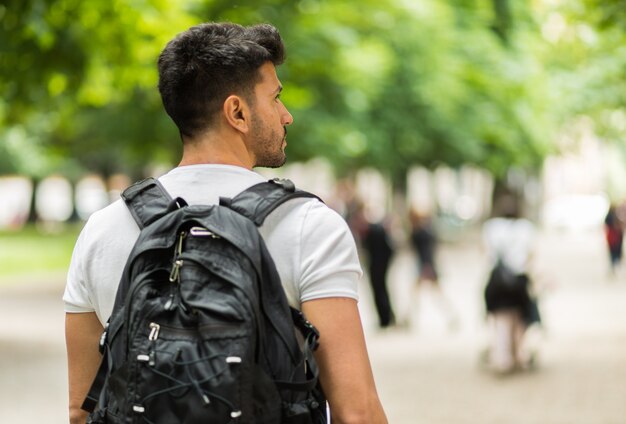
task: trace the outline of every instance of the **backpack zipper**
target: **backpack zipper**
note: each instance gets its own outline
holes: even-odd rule
[[[163,333],[173,335],[187,335],[193,333],[205,331],[209,330],[218,332],[224,330],[240,329],[243,325],[239,324],[205,324],[190,328],[182,328],[163,325],[152,322],[149,324],[150,332],[148,339],[151,341],[156,341],[159,335]]]
[[[186,231],[182,231],[179,235],[176,249],[174,255],[174,261],[172,269],[170,273],[169,281],[172,282],[180,283],[180,269],[183,265],[183,260],[179,259],[182,254],[183,246],[183,242],[187,235]]]
[[[156,366],[156,341],[158,337],[160,329],[160,325],[156,323],[152,322],[149,325],[150,329],[150,333],[148,337],[151,347],[149,352],[148,359],[149,366]]]
[[[170,273],[170,283],[175,281],[180,282],[180,274],[179,276],[180,267],[182,267],[183,261],[177,258],[182,254],[183,242],[187,234],[184,230],[179,235],[174,255],[174,266]],[[130,304],[135,292],[151,281],[147,280],[143,280],[140,284],[132,286],[125,299],[125,322],[126,324],[130,323],[131,310],[130,309]],[[129,349],[128,342],[130,338],[130,326],[127,326],[126,333],[126,353]],[[158,337],[158,329],[156,335]]]
[[[153,322],[149,325],[151,330],[148,339],[151,341],[156,341],[158,337],[160,329],[160,325],[156,323]]]
[[[210,237],[214,239],[220,239],[221,237],[213,232],[203,227],[198,226],[194,226],[189,230],[190,235],[198,237]]]
[[[183,260],[181,259],[176,259],[172,268],[171,273],[170,271],[169,281],[173,283],[180,283],[180,269],[183,265]]]

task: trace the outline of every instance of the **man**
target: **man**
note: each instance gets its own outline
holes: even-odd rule
[[[284,47],[278,31],[270,25],[244,27],[229,23],[210,23],[196,26],[180,34],[166,46],[159,58],[159,88],[165,109],[179,129],[183,144],[183,154],[179,166],[158,179],[173,197],[182,197],[190,204],[217,204],[220,196],[232,197],[247,188],[266,179],[251,170],[254,166],[279,167],[285,163],[286,129],[294,120],[279,98],[282,87],[274,69],[284,61]],[[320,380],[328,400],[333,423],[387,423],[386,418],[376,392],[357,307],[356,287],[361,271],[354,243],[346,224],[338,215],[317,200],[299,199],[280,206],[266,221],[260,230],[274,259],[291,306],[301,309],[322,334],[316,356],[320,369]],[[78,239],[71,262],[64,299],[66,306],[66,338],[68,355],[70,423],[85,423],[86,414],[80,408],[100,361],[98,340],[112,309],[117,288],[125,262],[140,231],[123,202],[118,201],[91,216]]]

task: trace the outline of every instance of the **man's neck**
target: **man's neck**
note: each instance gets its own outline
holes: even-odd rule
[[[220,164],[237,166],[252,170],[253,164],[243,141],[239,138],[235,137],[228,137],[217,134],[214,135],[207,135],[193,139],[185,139],[183,142],[183,154],[179,166],[195,165],[200,164]]]

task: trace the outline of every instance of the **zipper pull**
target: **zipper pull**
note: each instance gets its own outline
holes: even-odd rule
[[[183,264],[183,261],[179,258],[182,254],[183,246],[183,242],[187,235],[186,231],[182,231],[179,235],[177,244],[174,256],[174,263],[172,269],[170,273],[169,282],[180,282],[179,273],[180,268]]]
[[[185,231],[182,231],[179,236],[178,241],[177,249],[176,253],[179,257],[182,253],[183,246],[183,242],[187,234]]]
[[[203,227],[197,226],[191,228],[189,232],[191,236],[200,237],[210,237],[214,239],[220,239],[221,237],[213,232]]]
[[[148,362],[149,366],[155,366],[156,362],[156,354],[155,347],[156,341],[159,335],[160,325],[153,322],[150,325],[150,333],[148,339],[151,343],[152,347],[149,353],[148,358]]]
[[[183,264],[183,260],[181,259],[176,259],[174,263],[173,267],[170,274],[169,281],[172,282],[180,282],[180,278],[179,271]]]
[[[149,335],[148,340],[152,341],[156,341],[157,340],[160,328],[160,325],[155,323],[150,323],[150,328],[151,330]]]
[[[168,298],[164,306],[165,310],[169,310],[167,311],[174,309],[175,305],[174,304],[174,293],[171,293]]]

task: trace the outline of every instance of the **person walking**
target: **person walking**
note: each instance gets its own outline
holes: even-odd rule
[[[177,126],[182,140],[183,150],[179,165],[157,179],[173,198],[182,197],[190,204],[218,204],[220,196],[231,197],[266,179],[251,169],[255,167],[281,167],[286,161],[287,127],[293,123],[293,118],[280,99],[282,87],[275,68],[283,62],[285,54],[283,42],[277,29],[267,24],[245,27],[231,23],[206,23],[189,28],[169,42],[158,58],[159,89],[165,110]],[[320,372],[320,381],[329,406],[332,423],[386,423],[387,419],[377,393],[357,307],[357,284],[362,272],[353,238],[344,220],[336,213],[316,199],[297,199],[285,203],[267,218],[260,231],[274,260],[290,306],[302,311],[320,332],[319,347],[315,353]],[[125,204],[119,200],[92,215],[85,225],[75,245],[64,294],[69,383],[69,411],[71,424],[85,423],[86,415],[80,408],[101,359],[98,349],[98,341],[112,309],[118,284],[126,261],[140,231]]]
[[[387,285],[387,274],[394,251],[387,229],[383,220],[382,222],[368,223],[362,241],[363,248],[367,253],[368,272],[375,305],[379,320],[379,328],[386,328],[395,324],[395,315],[392,308]]]
[[[618,268],[621,262],[623,247],[623,235],[624,231],[623,224],[618,215],[616,205],[611,205],[605,217],[604,223],[605,237],[607,244],[609,256],[611,275],[615,275]]]
[[[367,265],[367,274],[378,319],[378,328],[383,329],[396,325],[396,320],[387,285],[387,274],[394,252],[394,248],[388,227],[389,219],[385,217],[372,223],[366,215],[365,206],[361,199],[354,197],[346,205],[344,217],[356,241],[361,254],[364,258]]]
[[[418,273],[416,280],[414,293],[418,294],[426,288],[430,289],[433,298],[445,317],[449,331],[458,329],[459,324],[457,315],[450,301],[444,294],[440,285],[438,272],[435,259],[438,240],[432,220],[430,216],[424,214],[420,214],[416,209],[412,208],[409,212],[410,234],[410,242],[416,257]]]
[[[532,283],[530,266],[536,235],[535,227],[532,222],[520,216],[518,200],[510,195],[503,195],[495,204],[495,216],[487,220],[483,225],[482,237],[486,248],[491,271],[484,292],[485,303],[492,330],[491,346],[487,355],[488,364],[497,372],[506,373],[519,369],[524,369],[533,365],[534,357],[525,344],[525,337],[527,330],[531,325],[541,323],[537,302],[532,293]]]

